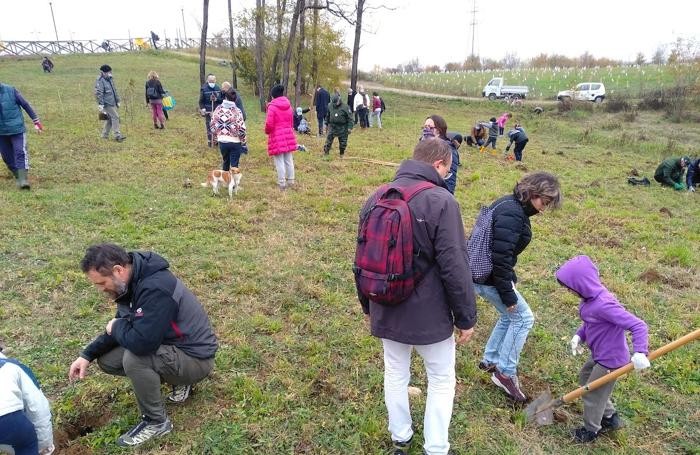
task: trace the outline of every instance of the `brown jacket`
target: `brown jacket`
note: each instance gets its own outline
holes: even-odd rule
[[[425,274],[410,297],[398,305],[388,306],[369,301],[364,295],[358,295],[364,312],[370,315],[372,335],[406,344],[425,345],[442,341],[452,336],[455,326],[461,329],[470,329],[476,324],[476,310],[475,295],[468,263],[464,229],[458,203],[448,191],[443,180],[434,168],[426,163],[413,160],[407,160],[402,163],[393,181],[403,186],[409,186],[422,181],[430,181],[438,185],[416,195],[408,204],[413,218],[414,251],[419,252],[414,259],[414,268]],[[360,211],[360,219],[367,212],[378,196],[375,192]]]

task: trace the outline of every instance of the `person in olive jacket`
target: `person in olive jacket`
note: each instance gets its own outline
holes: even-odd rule
[[[681,190],[685,189],[685,185],[683,183],[683,173],[685,168],[689,165],[691,161],[689,157],[683,157],[681,158],[669,158],[663,161],[657,168],[655,172],[654,179],[662,185],[664,186],[668,186],[677,190]]]
[[[475,298],[467,256],[463,224],[458,203],[448,191],[444,180],[450,169],[452,153],[448,143],[438,138],[429,138],[419,142],[414,149],[413,158],[402,162],[391,185],[407,188],[422,182],[432,182],[435,186],[419,193],[407,203],[412,216],[414,249],[421,252],[414,259],[414,270],[422,271],[422,275],[413,292],[407,299],[396,305],[381,305],[358,291],[358,295],[365,317],[369,321],[372,335],[381,339],[384,351],[384,396],[395,454],[407,454],[414,434],[409,406],[407,387],[410,379],[411,352],[414,348],[423,359],[427,369],[428,387],[423,429],[425,453],[448,453],[450,447],[448,436],[456,384],[455,359],[455,344],[465,344],[471,337],[477,320]],[[379,192],[375,192],[367,201],[360,213],[361,221],[375,203]]]
[[[532,235],[530,217],[547,209],[560,207],[561,201],[560,184],[555,176],[544,172],[538,172],[524,176],[515,186],[513,193],[497,200],[490,206],[493,211],[492,240],[491,252],[492,272],[483,285],[475,282],[474,286],[477,293],[492,304],[501,315],[488,340],[482,360],[479,364],[479,368],[492,374],[492,382],[505,391],[510,398],[523,403],[527,398],[521,390],[517,376],[517,365],[528,334],[534,323],[534,315],[523,297],[516,289],[517,277],[514,269],[519,255],[530,243]]]
[[[343,156],[347,147],[347,143],[348,137],[354,125],[352,119],[352,115],[348,107],[342,103],[342,99],[338,95],[334,95],[326,113],[326,124],[328,125],[327,138],[324,147],[324,154],[328,155],[333,143],[334,138],[338,137],[340,156]]]

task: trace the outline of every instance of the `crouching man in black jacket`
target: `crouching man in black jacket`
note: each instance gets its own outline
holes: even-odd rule
[[[69,376],[71,380],[84,378],[89,364],[95,359],[103,371],[109,374],[127,376],[131,381],[142,416],[141,421],[117,440],[120,446],[136,446],[150,439],[172,432],[173,426],[166,413],[161,393],[161,380],[173,385],[173,391],[167,398],[173,402],[183,402],[189,395],[192,385],[202,380],[211,372],[218,344],[208,317],[199,301],[168,268],[169,264],[163,257],[151,252],[127,252],[115,244],[100,244],[89,247],[81,263],[82,270],[96,287],[114,299],[117,305],[116,317],[109,321],[104,332],[88,345],[70,367]]]

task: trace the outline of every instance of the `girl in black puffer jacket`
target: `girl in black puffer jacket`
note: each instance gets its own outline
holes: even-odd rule
[[[526,176],[516,184],[512,195],[505,196],[492,203],[493,214],[492,273],[483,284],[474,283],[476,293],[490,302],[500,312],[500,317],[489,338],[479,368],[492,373],[492,382],[504,390],[512,399],[522,402],[526,401],[526,397],[520,389],[517,374],[517,364],[528,334],[534,323],[534,316],[527,303],[515,287],[517,279],[514,269],[519,254],[528,246],[532,235],[529,217],[550,208],[558,208],[561,204],[560,186],[556,177],[548,173],[538,172]]]

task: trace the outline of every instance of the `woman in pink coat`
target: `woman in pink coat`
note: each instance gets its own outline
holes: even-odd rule
[[[289,99],[284,96],[284,86],[276,85],[269,91],[272,99],[267,108],[267,115],[265,125],[265,132],[268,136],[268,155],[272,157],[277,171],[279,189],[283,191],[294,185],[295,179],[294,163],[292,153],[298,149],[293,127],[293,110]]]

